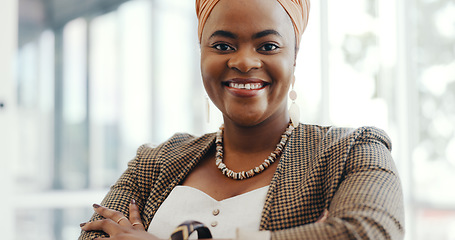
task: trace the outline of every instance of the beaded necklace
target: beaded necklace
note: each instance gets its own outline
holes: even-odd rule
[[[224,175],[235,180],[241,180],[250,178],[262,172],[266,169],[280,157],[286,144],[288,139],[292,132],[294,128],[292,124],[289,124],[285,131],[281,136],[281,139],[276,148],[264,161],[261,165],[247,171],[235,172],[229,169],[223,162],[223,137],[224,125],[221,126],[219,130],[216,134],[216,154],[215,158],[216,162],[216,165]]]

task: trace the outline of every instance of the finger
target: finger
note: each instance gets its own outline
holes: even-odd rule
[[[131,224],[130,222],[121,212],[104,207],[97,204],[93,204],[93,205],[95,212],[104,217],[107,219],[109,219],[123,226],[131,226]]]
[[[103,220],[99,220],[82,224],[81,225],[81,229],[84,231],[102,231],[106,233],[110,236],[114,236],[119,232],[121,227],[112,220],[110,219],[101,219]]]
[[[131,198],[131,202],[129,206],[129,217],[130,221],[132,224],[134,229],[139,230],[145,230],[144,226],[143,226],[140,214],[140,212],[135,200]]]
[[[322,214],[316,222],[317,223],[321,223],[326,221],[328,217],[329,211],[326,209],[325,208]]]

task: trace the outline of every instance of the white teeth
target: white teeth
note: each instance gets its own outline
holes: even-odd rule
[[[253,90],[258,89],[262,87],[262,84],[260,83],[251,83],[243,84],[233,83],[229,83],[229,87],[234,88],[240,89]]]

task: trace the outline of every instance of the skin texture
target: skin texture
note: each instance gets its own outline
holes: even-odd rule
[[[287,123],[286,108],[286,96],[294,73],[295,57],[295,36],[291,21],[289,17],[277,1],[273,0],[228,1],[224,0],[219,2],[210,15],[203,30],[201,42],[201,71],[204,85],[208,94],[213,102],[223,113],[225,124],[232,124],[247,127],[252,127],[278,118]],[[255,97],[245,98],[235,96],[221,83],[236,78],[246,79],[251,78],[261,80],[270,84]],[[280,35],[269,34],[258,38],[254,35],[268,30],[276,31]],[[213,34],[220,30],[231,33],[234,37],[229,37]]]
[[[223,114],[225,127],[224,136],[224,161],[229,168],[235,171],[249,170],[261,164],[275,148],[289,122],[287,106],[287,96],[294,73],[296,52],[295,43],[295,36],[291,20],[285,11],[276,0],[221,0],[214,8],[204,27],[201,42],[201,71],[205,88],[210,98]],[[273,177],[277,164],[273,164],[264,172],[248,180],[237,181],[226,177],[216,168],[214,149],[209,153],[186,178],[182,184],[196,188],[219,200],[228,198],[268,185]],[[118,212],[99,206],[94,210],[107,219],[85,224],[82,229],[86,231],[100,230],[109,234],[111,239],[157,239],[145,231],[142,225],[131,226],[132,222],[141,222],[137,207],[134,203],[130,207],[130,220],[124,219],[118,223],[116,222],[123,216]],[[261,90],[237,90],[227,86],[231,82],[246,84],[251,83],[261,84]]]
[[[106,232],[111,236],[107,239],[119,240],[157,240],[158,238],[146,232],[142,223],[141,220],[139,209],[134,200],[132,200],[129,206],[129,218],[127,218],[121,213],[117,211],[106,208],[97,204],[93,204],[94,211],[99,214],[106,218],[102,220],[93,222],[83,223],[80,224],[82,230],[87,231],[93,231],[100,230]],[[327,219],[328,212],[326,209],[323,214],[317,222],[323,222]],[[105,239],[107,238],[96,238],[99,239]]]
[[[129,206],[129,218],[126,217],[121,213],[117,211],[106,208],[97,204],[93,204],[94,211],[104,217],[105,219],[97,221],[85,223],[81,223],[81,229],[85,231],[96,231],[101,230],[110,235],[108,239],[117,240],[157,240],[157,238],[145,231],[144,227],[142,224],[139,210],[134,200],[132,200]],[[105,238],[96,238],[99,239],[107,239]]]
[[[205,88],[210,98],[223,114],[225,127],[224,136],[224,163],[235,172],[249,170],[261,164],[275,148],[289,121],[287,106],[287,95],[293,78],[295,65],[295,36],[292,23],[286,12],[276,0],[221,0],[214,8],[206,23],[202,33],[201,44],[201,71]],[[247,180],[237,181],[226,177],[216,168],[214,150],[189,174],[183,184],[196,188],[219,200],[231,197],[268,185],[273,177],[277,164],[272,164],[266,171]],[[247,82],[264,83],[265,87],[250,94],[246,91],[238,91],[226,86],[231,81],[243,83]]]

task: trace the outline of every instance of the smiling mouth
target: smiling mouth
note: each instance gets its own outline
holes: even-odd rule
[[[263,88],[267,86],[269,84],[265,82],[257,82],[241,83],[232,81],[228,81],[223,83],[224,85],[230,88],[242,90],[258,90]]]
[[[233,83],[229,83],[229,87],[238,89],[253,90],[259,89],[263,87],[263,84],[259,83],[249,83],[245,84]]]

